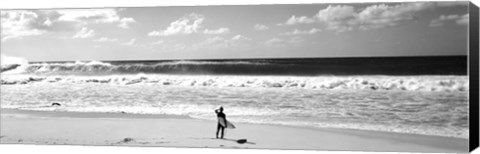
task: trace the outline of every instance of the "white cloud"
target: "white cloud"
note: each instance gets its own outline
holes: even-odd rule
[[[135,46],[136,44],[136,39],[133,38],[129,41],[121,44],[121,45],[128,46]]]
[[[189,34],[196,33],[200,31],[201,25],[205,19],[203,15],[194,13],[193,13],[186,15],[175,21],[171,23],[169,27],[164,30],[153,31],[147,34],[150,36],[166,36],[180,34]]]
[[[246,41],[251,40],[251,39],[241,35],[236,35],[230,39],[233,40]]]
[[[315,34],[319,32],[321,32],[321,30],[316,28],[313,28],[309,30],[302,30],[304,31],[296,29],[294,31],[282,33],[279,35],[300,35],[311,34]]]
[[[417,20],[416,13],[434,7],[439,6],[439,4],[430,2],[415,2],[413,3],[407,3],[392,5],[381,4],[371,5],[361,9],[356,9],[352,6],[344,5],[329,6],[318,11],[318,13],[311,17],[305,16],[298,17],[294,16],[290,17],[284,24],[286,25],[307,24],[315,23],[322,28],[339,32],[347,31],[355,29],[367,30],[392,26],[395,26],[403,22]]]
[[[1,11],[1,24],[2,36],[1,34],[2,41],[15,38],[21,38],[27,36],[41,35],[46,33],[55,32],[71,32],[80,30],[79,28],[85,27],[89,24],[110,23],[116,23],[119,27],[128,28],[128,24],[136,22],[133,18],[125,18],[118,15],[116,9],[62,9],[60,10],[35,10],[31,11],[23,10],[15,10]]]
[[[356,14],[353,7],[351,6],[331,6],[331,5],[326,8],[321,10],[313,17],[316,18],[318,21],[323,22],[340,22],[346,20],[348,20],[354,18],[355,14]]]
[[[266,41],[265,40],[265,44],[269,46],[280,46],[284,44],[286,42],[283,40],[275,37],[270,39]]]
[[[289,42],[290,43],[296,44],[297,45],[305,41],[305,39],[300,37],[294,37],[290,39]]]
[[[72,37],[73,39],[80,38],[90,38],[96,35],[93,29],[89,29],[85,27],[84,27],[73,36]]]
[[[389,6],[383,4],[370,6],[366,8],[358,14],[358,18],[354,24],[359,25],[361,29],[366,30],[370,29],[381,28],[391,26],[395,26],[403,22],[415,20],[417,18],[415,14],[418,12],[432,7],[434,3],[428,3],[418,2],[416,3],[406,3],[397,5]]]
[[[468,13],[464,15],[460,18],[461,19],[456,20],[456,23],[460,25],[468,25],[469,23],[469,14]]]
[[[100,42],[115,42],[119,40],[116,38],[101,37],[101,38],[96,39],[93,41]]]
[[[116,23],[118,27],[126,29],[129,28],[129,24],[137,22],[132,18],[130,17],[121,17],[116,9],[69,9],[67,10],[56,10],[56,11],[59,15],[57,21],[75,22],[76,23],[84,26],[85,25],[89,23]]]
[[[206,29],[203,31],[205,34],[225,34],[230,32],[228,28],[220,28],[216,30],[212,30]]]
[[[287,25],[303,24],[306,24],[315,22],[315,20],[311,18],[304,16],[299,17],[293,16],[292,16],[284,23]]]
[[[216,36],[214,37],[208,38],[204,41],[207,43],[211,44],[220,43],[224,43],[226,40],[222,37]]]
[[[121,22],[117,25],[121,28],[127,29],[129,28],[129,24],[131,23],[135,23],[136,21],[132,18],[123,18],[118,22]]]
[[[258,31],[262,31],[267,30],[270,28],[268,26],[260,24],[256,24],[255,26],[254,24],[254,29]]]
[[[134,18],[122,18],[120,17],[115,9],[69,9],[67,10],[56,10],[60,15],[61,16],[57,19],[60,21],[66,21],[85,22],[106,23],[121,23],[123,19],[124,20],[131,20]]]
[[[171,23],[170,24],[165,30],[160,30],[152,31],[148,33],[148,36],[166,36],[184,34],[192,34],[196,33],[211,34],[223,34],[230,33],[230,32],[229,28],[222,27],[216,30],[206,29],[203,28],[202,24],[205,19],[204,15],[193,13],[192,13],[182,17]]]
[[[1,41],[3,42],[10,39],[17,38],[21,38],[26,36],[30,36],[39,35],[46,33],[46,31],[45,30],[36,28],[31,25],[37,24],[38,15],[34,12],[30,11],[1,11],[0,18],[1,16]]]
[[[431,27],[437,27],[442,26],[446,23],[450,21],[456,21],[454,22],[460,25],[468,25],[469,19],[469,15],[468,13],[464,15],[451,14],[453,15],[441,15],[439,18],[435,19],[432,20],[429,25]]]

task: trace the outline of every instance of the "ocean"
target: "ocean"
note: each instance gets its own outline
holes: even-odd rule
[[[469,79],[467,73],[467,56],[440,56],[438,57],[377,57],[355,58],[313,58],[255,59],[193,60],[136,61],[75,61],[53,62],[34,62],[6,65],[2,66],[1,81],[1,108],[29,110],[76,112],[98,112],[136,114],[160,114],[181,115],[199,119],[216,120],[214,110],[223,105],[228,119],[237,125],[241,130],[241,123],[271,124],[306,127],[355,129],[453,137],[468,138],[469,132],[468,114],[469,108]],[[63,106],[51,106],[52,103],[59,103]]]

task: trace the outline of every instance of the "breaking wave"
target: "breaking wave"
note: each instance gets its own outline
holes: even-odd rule
[[[457,92],[469,92],[469,81],[467,76],[314,76],[310,77],[298,76],[248,76],[218,75],[169,75],[147,74],[137,74],[135,75],[118,75],[96,76],[75,76],[71,75],[67,76],[56,75],[52,76],[32,75],[5,75],[1,77],[1,85],[15,85],[45,83],[43,84],[65,83],[88,84],[111,84],[120,85],[143,84],[152,84],[168,86],[186,86],[209,87],[248,87],[279,88],[293,88],[316,89],[349,90],[386,90],[409,91],[434,91]]]
[[[81,62],[83,61],[75,61],[77,62],[65,63],[34,63],[26,65],[22,65],[14,74],[41,74],[50,75],[54,74],[61,75],[69,74],[78,75],[89,75],[96,74],[94,75],[117,74],[135,74],[139,73],[160,74],[207,74],[211,73],[216,74],[234,74],[238,71],[239,74],[250,72],[246,69],[259,68],[264,69],[274,68],[280,66],[269,65],[266,63],[242,61],[227,61],[223,62],[211,61],[176,61],[131,63],[112,63],[97,61]],[[243,72],[239,70],[247,70],[247,72]]]

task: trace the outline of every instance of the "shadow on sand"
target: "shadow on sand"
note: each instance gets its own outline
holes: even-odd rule
[[[257,143],[252,142],[248,142],[247,139],[233,139],[223,138],[225,139],[221,139],[219,140],[224,140],[231,141],[235,142],[239,144],[251,144],[255,145]]]

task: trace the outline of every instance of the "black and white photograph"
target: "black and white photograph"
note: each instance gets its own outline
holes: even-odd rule
[[[469,96],[470,90],[469,69],[469,1],[424,1],[419,2],[371,2],[243,5],[119,7],[14,9],[1,9],[1,64],[0,107],[1,113],[0,144],[109,146],[201,148],[392,152],[469,153]]]

